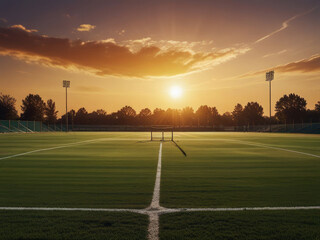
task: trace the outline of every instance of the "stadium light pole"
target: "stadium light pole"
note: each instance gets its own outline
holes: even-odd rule
[[[270,82],[269,83],[269,130],[271,133],[271,82],[274,78],[274,71],[270,71],[266,73],[266,81]]]
[[[63,87],[65,87],[66,91],[66,132],[68,132],[68,117],[67,102],[67,90],[70,86],[70,81],[66,80],[63,80]]]

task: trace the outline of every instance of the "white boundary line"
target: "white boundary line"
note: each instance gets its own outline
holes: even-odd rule
[[[1,160],[12,158],[16,157],[30,154],[39,152],[53,150],[57,149],[64,148],[77,145],[89,143],[95,142],[100,140],[99,139],[95,139],[93,140],[88,140],[72,143],[70,143],[58,146],[46,148],[33,150],[31,151],[21,153],[8,156],[2,157],[0,159]]]
[[[150,206],[146,209],[148,212],[149,219],[148,232],[148,239],[151,240],[158,240],[159,238],[159,212],[161,212],[160,201],[160,188],[161,176],[162,156],[162,148],[163,144],[161,141],[160,143],[157,170],[155,183],[152,200]]]
[[[3,157],[0,157],[0,160],[3,160],[16,157],[30,154],[44,151],[48,151],[58,149],[70,147],[83,144],[88,144],[100,141],[129,141],[134,140],[132,141],[140,140],[142,139],[134,139],[116,138],[97,138],[99,139],[94,139],[82,141],[78,142],[70,143],[65,144],[47,148],[39,149],[34,150],[16,154]]]
[[[309,153],[302,152],[294,150],[292,150],[284,148],[276,147],[268,145],[261,143],[257,143],[246,141],[237,140],[233,139],[202,139],[196,138],[198,139],[179,139],[177,140],[186,141],[222,141],[233,142],[237,142],[237,143],[251,146],[255,146],[260,147],[272,149],[284,151],[295,153],[309,156],[313,157],[320,158],[320,155],[313,154]]]
[[[107,208],[71,208],[49,207],[0,207],[0,210],[13,211],[73,211],[96,212],[128,212],[147,215],[152,215],[156,214],[159,215],[171,213],[186,212],[217,212],[240,211],[275,211],[298,210],[320,210],[320,206],[295,206],[291,207],[246,207],[224,208],[166,208],[160,207],[162,208],[158,210],[142,209],[129,209]]]
[[[160,190],[161,174],[162,156],[162,141],[160,144],[158,159],[157,171],[156,176],[155,184],[154,188],[153,197],[149,208],[152,209],[159,209],[160,207],[160,203],[159,205],[160,199]]]

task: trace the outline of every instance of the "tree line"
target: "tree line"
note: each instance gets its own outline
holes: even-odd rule
[[[74,124],[111,125],[163,125],[186,126],[248,126],[269,124],[269,117],[265,116],[263,108],[258,102],[248,102],[246,105],[236,104],[233,111],[220,114],[216,107],[212,107],[205,105],[200,106],[196,111],[190,107],[186,107],[182,109],[165,109],[157,108],[152,111],[148,108],[143,108],[138,114],[131,106],[124,106],[120,110],[108,114],[104,109],[99,109],[90,113],[83,107],[76,111],[72,109],[67,113],[69,124]],[[42,121],[51,124],[65,122],[67,116],[65,114],[58,118],[55,102],[50,98],[46,102],[37,94],[30,94],[22,100],[20,117],[15,106],[17,101],[14,97],[0,93],[0,120],[17,120]],[[271,119],[272,124],[285,123],[289,124],[294,123],[299,123],[320,122],[320,100],[315,105],[314,109],[306,109],[307,103],[304,98],[294,93],[291,93],[280,98],[275,105],[275,114]]]

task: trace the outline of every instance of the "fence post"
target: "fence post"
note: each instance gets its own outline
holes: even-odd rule
[[[11,123],[9,119],[9,132],[11,128]]]
[[[36,121],[34,119],[34,131],[36,131],[36,128],[35,130],[36,126]]]

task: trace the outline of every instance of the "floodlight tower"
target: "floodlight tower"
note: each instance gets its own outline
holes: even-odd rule
[[[269,83],[269,127],[270,129],[269,129],[271,133],[271,81],[274,79],[274,71],[270,71],[266,73],[266,81],[270,82]]]
[[[66,91],[66,132],[68,132],[68,117],[67,102],[67,90],[70,86],[70,81],[66,80],[63,80],[63,87],[65,87]]]

